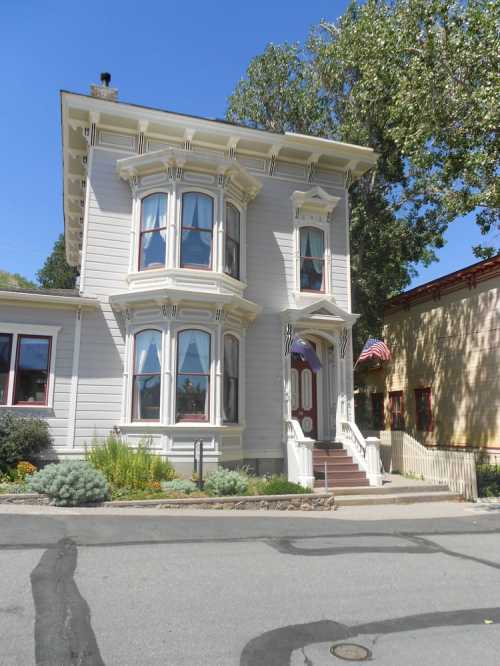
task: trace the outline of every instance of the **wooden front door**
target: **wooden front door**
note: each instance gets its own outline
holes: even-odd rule
[[[298,420],[305,435],[314,439],[318,438],[317,421],[317,388],[316,375],[310,368],[307,362],[303,360],[298,354],[292,354],[291,365],[291,389],[292,417]]]

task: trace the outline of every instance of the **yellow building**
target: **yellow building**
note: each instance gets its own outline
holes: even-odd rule
[[[430,282],[390,299],[385,306],[383,337],[393,357],[388,363],[367,362],[358,367],[357,420],[363,423],[365,430],[404,430],[427,446],[486,448],[489,456],[498,458],[500,451],[500,255]]]

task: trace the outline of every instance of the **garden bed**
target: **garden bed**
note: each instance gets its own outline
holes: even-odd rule
[[[323,494],[307,493],[309,494],[244,496],[207,497],[165,498],[142,500],[116,500],[93,504],[92,507],[129,508],[146,508],[179,509],[186,508],[228,510],[269,510],[292,511],[326,511],[335,510],[334,498],[332,494]],[[46,496],[34,493],[0,494],[0,504],[45,505],[49,503]]]

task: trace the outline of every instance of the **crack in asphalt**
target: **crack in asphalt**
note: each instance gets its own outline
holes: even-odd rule
[[[241,653],[240,666],[289,666],[292,654],[296,650],[303,650],[307,646],[320,643],[334,643],[338,641],[371,634],[384,635],[442,627],[473,625],[482,625],[487,617],[495,623],[500,622],[500,607],[483,608],[418,614],[350,626],[330,620],[324,620],[303,624],[291,625],[266,632],[248,642]]]
[[[74,579],[77,561],[77,548],[75,542],[67,537],[45,551],[30,577],[35,610],[35,666],[104,666],[91,624],[89,607],[79,591]]]

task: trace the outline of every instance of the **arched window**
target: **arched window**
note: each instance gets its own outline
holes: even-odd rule
[[[160,268],[165,268],[166,246],[166,212],[167,198],[165,194],[157,193],[144,198],[141,203],[141,223],[139,249],[139,271]]]
[[[161,371],[161,332],[157,330],[143,330],[135,335],[132,401],[132,421],[158,421],[160,417]]]
[[[182,200],[182,223],[181,246],[181,267],[200,269],[210,269],[212,264],[212,249],[213,219],[214,209],[213,200],[210,196],[200,193],[191,192],[183,194]]]
[[[225,249],[224,272],[234,278],[239,280],[240,276],[240,211],[233,205],[227,202],[226,207],[225,234]]]
[[[177,421],[209,421],[210,384],[210,335],[205,331],[193,329],[178,332],[177,357],[176,408]]]
[[[302,227],[300,230],[300,287],[301,291],[307,291],[324,292],[324,235],[323,231],[314,227]]]
[[[239,389],[239,340],[234,336],[229,334],[224,336],[224,352],[223,375],[223,421],[226,423],[238,423]]]

